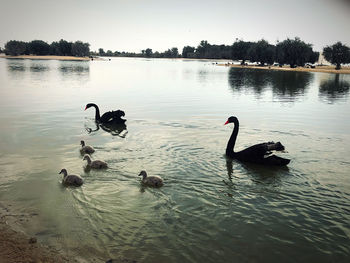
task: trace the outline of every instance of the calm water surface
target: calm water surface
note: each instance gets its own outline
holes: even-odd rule
[[[73,62],[69,61],[13,60],[0,59],[0,166],[0,199],[2,204],[11,204],[11,211],[29,216],[28,220],[17,221],[29,235],[35,235],[40,241],[84,262],[100,262],[112,258],[136,260],[140,262],[348,262],[350,255],[350,106],[349,98],[350,75],[314,73],[280,72],[234,69],[214,65],[209,61],[158,60],[118,58],[108,61]],[[270,168],[227,160],[224,155],[226,144],[234,126],[223,125],[231,114],[239,118],[241,126],[236,145],[238,150],[256,143],[273,140],[282,142],[288,151],[284,157],[293,159],[287,168]],[[83,110],[89,101],[98,104],[102,112],[114,109],[123,109],[126,113],[127,127],[123,130],[97,128],[93,109]],[[79,144],[82,139],[97,149],[92,158],[108,161],[110,168],[104,171],[83,172],[84,163],[79,153]],[[138,172],[144,168],[149,174],[162,176],[166,185],[159,189],[141,187]],[[59,171],[63,168],[83,177],[86,183],[80,188],[63,188]]]

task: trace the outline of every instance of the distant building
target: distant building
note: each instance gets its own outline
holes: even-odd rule
[[[317,64],[320,65],[331,65],[331,63],[327,61],[324,57],[322,53],[321,54],[320,52],[319,57]]]

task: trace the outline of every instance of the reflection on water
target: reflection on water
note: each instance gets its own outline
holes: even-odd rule
[[[75,63],[77,62],[67,61],[60,61],[60,64],[59,69],[62,74],[71,74],[73,73],[81,75],[88,74],[89,74],[90,68],[90,66],[89,61],[79,61],[79,64]]]
[[[272,88],[273,95],[277,97],[282,100],[287,98],[289,101],[293,101],[299,97],[304,95],[310,83],[313,79],[313,75],[309,73],[275,71],[263,70],[250,69],[238,68],[230,68],[229,75],[229,82],[233,90],[241,92],[242,90],[247,91],[245,90],[253,91],[258,97],[265,91]]]
[[[122,138],[125,138],[128,132],[127,131],[127,126],[124,124],[116,123],[112,122],[106,123],[100,123],[94,122],[93,124],[90,120],[89,124],[87,123],[85,123],[85,127],[86,131],[90,134],[96,132],[100,130],[100,128],[105,131],[109,133],[113,136],[118,136]],[[94,127],[88,127],[92,125],[94,125]]]
[[[30,70],[30,72],[38,72],[42,73],[46,72],[50,70],[50,67],[44,64],[40,63],[39,63],[35,61],[36,62],[32,62],[29,68]]]
[[[22,59],[8,59],[6,60],[7,64],[7,68],[9,73],[15,73],[17,71],[24,72],[26,70],[26,66],[25,64],[26,60]]]
[[[319,91],[319,96],[321,99],[326,101],[330,103],[334,103],[338,100],[343,99],[348,97],[350,86],[350,76],[346,74],[332,74],[326,79],[322,79],[320,84]]]

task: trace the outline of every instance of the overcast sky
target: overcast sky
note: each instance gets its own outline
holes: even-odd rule
[[[59,0],[55,1],[45,0],[0,0],[0,47],[4,47],[5,43],[10,40],[17,40],[30,41],[36,39],[44,40],[49,43],[62,39],[69,41],[79,40],[90,43],[90,50],[97,50],[101,47],[105,50],[138,52],[146,48],[151,48],[155,51],[164,51],[169,48],[178,47],[181,52],[184,45],[197,46],[201,40],[206,40],[211,44],[222,44],[231,45],[236,38],[248,41],[256,41],[263,38],[273,44],[277,41],[298,36],[305,42],[313,44],[315,50],[319,51],[325,46],[340,41],[350,46],[350,0],[196,0],[102,0],[98,1],[80,0]]]

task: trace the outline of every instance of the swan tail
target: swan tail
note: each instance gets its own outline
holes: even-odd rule
[[[281,151],[285,150],[285,147],[279,142],[275,143],[273,142],[269,142],[268,141],[267,146],[268,151],[272,151],[273,150],[277,151]]]

